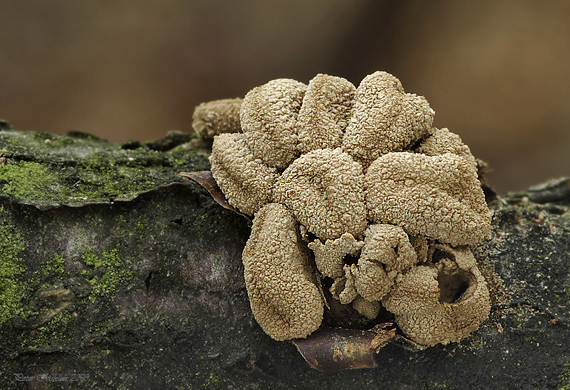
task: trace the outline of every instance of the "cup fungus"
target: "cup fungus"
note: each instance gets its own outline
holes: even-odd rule
[[[381,301],[385,308],[394,314],[397,324],[408,337],[420,344],[430,346],[441,343],[457,342],[476,330],[481,322],[488,317],[490,309],[488,292],[484,278],[478,269],[471,251],[466,247],[456,247],[435,245],[430,261],[424,265],[419,265],[400,277],[391,292]]]
[[[349,153],[366,168],[377,158],[389,152],[398,152],[408,148],[416,142],[429,134],[435,113],[430,107],[426,98],[412,94],[405,93],[399,80],[391,74],[378,71],[364,78],[356,90],[349,124],[342,142],[343,150]]]
[[[240,107],[241,132],[232,120],[224,120],[207,111],[219,109],[219,115],[237,116],[226,104],[199,106],[194,116],[194,125],[199,135],[205,137],[215,134],[210,158],[213,176],[229,203],[243,213],[254,217],[252,231],[243,253],[245,280],[254,316],[265,332],[276,340],[306,338],[323,325],[323,315],[339,307],[373,322],[382,322],[388,314],[406,337],[424,346],[460,341],[476,329],[489,314],[490,306],[487,287],[468,246],[484,239],[490,228],[491,214],[487,206],[478,176],[477,162],[460,138],[448,130],[432,128],[434,113],[424,97],[405,93],[399,80],[386,72],[377,72],[365,78],[357,88],[343,78],[319,74],[308,85],[289,79],[274,80],[249,92]]]

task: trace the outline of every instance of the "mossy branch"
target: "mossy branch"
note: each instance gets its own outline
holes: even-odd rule
[[[244,285],[241,255],[251,224],[240,216],[218,205],[202,187],[179,176],[180,171],[208,171],[207,148],[199,147],[193,136],[176,133],[150,143],[131,142],[120,146],[78,132],[64,136],[10,130],[4,125],[0,131],[0,338],[1,364],[0,388],[26,388],[30,381],[43,381],[47,389],[68,388],[73,379],[86,388],[116,388],[120,383],[127,388],[331,388],[376,388],[380,382],[386,387],[435,388],[564,388],[569,386],[570,336],[570,200],[563,180],[520,194],[489,197],[489,204],[494,213],[491,237],[473,248],[492,293],[492,315],[474,335],[460,343],[413,352],[390,343],[375,356],[379,369],[320,374],[306,364],[291,343],[272,341],[253,320]]]

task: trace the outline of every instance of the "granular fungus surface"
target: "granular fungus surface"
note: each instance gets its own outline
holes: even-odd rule
[[[459,341],[475,331],[488,316],[490,309],[489,291],[468,245],[483,241],[490,229],[491,217],[481,186],[477,161],[457,134],[431,126],[435,113],[424,97],[405,92],[399,80],[387,72],[376,72],[363,79],[358,87],[340,77],[319,74],[306,85],[292,79],[276,79],[250,91],[243,99],[224,100],[200,105],[194,115],[194,126],[202,138],[213,138],[211,161],[213,176],[228,202],[239,211],[253,217],[252,233],[243,252],[246,286],[255,318],[267,334],[277,340],[305,338],[323,325],[325,313],[340,309],[340,316],[354,316],[359,323],[373,323],[388,312],[406,337],[419,344],[429,346]]]

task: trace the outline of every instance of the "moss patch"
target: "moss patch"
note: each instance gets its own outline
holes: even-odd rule
[[[559,386],[560,386],[558,390],[570,390],[570,362],[567,362],[564,364],[565,368],[561,375],[560,375],[558,379],[559,381]]]
[[[108,204],[117,201],[130,201],[142,193],[177,182],[181,183],[185,180],[177,176],[182,170],[208,170],[209,164],[205,156],[193,156],[184,151],[172,153],[161,153],[147,145],[141,144],[134,148],[128,144],[122,145],[114,144],[88,135],[75,133],[64,136],[41,133],[5,131],[0,131],[0,151],[3,161],[0,165],[0,197],[6,197],[19,203],[34,205],[42,209],[60,205],[81,206],[89,204]],[[164,139],[175,144],[190,139],[189,135],[173,136]]]
[[[127,285],[131,283],[134,277],[134,272],[127,270],[130,269],[120,258],[116,249],[105,251],[100,255],[89,253],[83,255],[82,260],[91,269],[83,271],[84,276],[89,280],[92,286],[92,299],[97,297],[113,295],[118,290],[121,285]]]
[[[49,168],[35,162],[19,161],[20,162],[0,165],[0,195],[8,196],[19,199],[26,199],[31,200],[46,199],[51,201],[55,201],[61,199],[59,187]]]
[[[23,263],[19,256],[26,247],[22,237],[9,221],[9,217],[3,206],[0,209],[0,314],[0,326],[10,320],[17,309],[21,298],[20,284],[18,278],[25,270]]]
[[[62,256],[56,253],[53,258],[42,265],[41,269],[42,276],[47,277],[51,276],[59,277],[64,276],[66,272],[65,267],[65,262]]]
[[[21,334],[21,345],[26,349],[58,350],[62,348],[72,340],[77,331],[75,327],[77,320],[72,314],[66,311],[59,314],[46,324],[36,329],[29,330]]]

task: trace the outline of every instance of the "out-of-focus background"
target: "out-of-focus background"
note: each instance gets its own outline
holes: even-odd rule
[[[282,1],[162,0],[116,1],[31,0],[3,2],[0,13],[0,116],[18,129],[62,133],[76,129],[118,142],[135,139],[143,141],[158,138],[173,129],[190,132],[193,107],[203,101],[242,96],[253,87],[279,77],[291,77],[307,83],[318,72],[345,77],[357,85],[364,76],[376,70],[386,70],[399,77],[407,91],[426,96],[436,114],[435,125],[458,133],[476,156],[489,162],[494,171],[488,177],[499,192],[521,189],[551,177],[570,174],[570,2],[566,0],[401,1],[381,0],[292,0]]]

